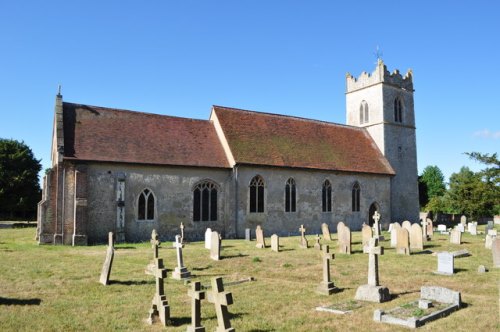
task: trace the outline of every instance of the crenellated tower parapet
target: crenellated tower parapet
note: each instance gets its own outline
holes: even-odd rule
[[[400,70],[394,70],[391,74],[388,70],[386,66],[380,58],[373,73],[362,72],[361,75],[357,78],[348,73],[346,75],[346,81],[347,93],[365,88],[376,84],[383,83],[396,86],[405,90],[413,92],[413,74],[410,68],[403,77],[399,71]]]

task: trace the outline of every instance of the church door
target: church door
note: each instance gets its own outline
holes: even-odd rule
[[[368,216],[368,220],[367,224],[371,227],[372,227],[374,223],[373,216],[375,212],[375,211],[379,211],[379,213],[380,213],[378,204],[375,202],[373,203],[372,203],[369,209]]]

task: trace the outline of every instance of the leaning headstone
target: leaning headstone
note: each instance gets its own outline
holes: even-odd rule
[[[213,231],[211,235],[211,243],[210,254],[210,258],[214,260],[220,260],[220,254],[221,240],[218,232],[217,231]]]
[[[162,324],[166,326],[170,318],[170,309],[168,301],[165,294],[164,285],[164,280],[167,276],[167,270],[163,264],[163,259],[157,258],[155,260],[155,269],[153,272],[156,282],[156,290],[151,303],[151,307],[149,311],[148,323],[153,324],[155,317],[159,317]]]
[[[495,268],[499,268],[500,266],[500,240],[499,238],[495,238],[492,242],[492,251],[493,261],[493,265]]]
[[[493,240],[497,237],[489,234],[487,234],[485,238],[485,248],[488,249],[492,249]]]
[[[205,234],[205,248],[207,249],[211,249],[211,246],[212,232],[211,228],[207,228]]]
[[[365,224],[363,224],[362,229],[362,246],[364,247],[368,244],[370,240],[373,236],[372,228],[369,226]]]
[[[415,223],[411,226],[410,241],[410,249],[423,250],[423,241],[422,230],[421,226]]]
[[[275,234],[274,233],[271,237],[271,250],[277,252],[279,252],[280,251],[279,246],[279,236]]]
[[[433,235],[433,230],[434,232],[433,225],[433,221],[431,219],[427,218],[426,220],[427,222],[427,235],[430,237],[434,236]]]
[[[356,292],[355,298],[356,300],[376,302],[380,303],[382,302],[389,301],[391,296],[388,288],[380,285],[379,281],[379,277],[378,256],[383,254],[383,247],[378,246],[378,239],[372,238],[369,243],[368,248],[369,259],[368,276],[368,284],[359,286]]]
[[[452,253],[448,252],[441,252],[437,254],[438,260],[438,268],[436,272],[439,274],[453,275],[454,271],[454,257]]]
[[[405,220],[404,222],[403,220],[402,227],[403,228],[405,228],[408,232],[409,234],[411,231],[411,222],[407,220]]]
[[[399,223],[395,222],[391,224],[392,226],[391,233],[391,244],[390,244],[393,248],[397,247],[397,238],[398,230],[402,228],[401,227]]]
[[[461,244],[461,234],[462,232],[457,228],[455,228],[451,231],[450,236],[450,243],[455,244]]]
[[[323,280],[318,287],[317,291],[322,294],[329,295],[335,292],[337,288],[336,288],[334,284],[331,280],[330,271],[330,260],[333,260],[335,258],[334,254],[329,252],[329,245],[324,245],[322,250],[323,272]]]
[[[247,241],[251,241],[251,230],[250,228],[246,228],[245,231],[245,240]]]
[[[100,278],[100,282],[104,285],[108,285],[109,283],[109,279],[113,261],[114,255],[114,237],[112,232],[108,232],[108,245],[106,253],[106,257],[102,268]]]
[[[396,253],[399,254],[410,255],[409,236],[408,232],[405,228],[401,228],[397,230],[397,238]]]
[[[219,332],[225,331],[226,332],[231,332],[236,330],[231,327],[230,319],[230,315],[228,311],[228,306],[234,303],[233,302],[232,293],[223,291],[224,289],[222,277],[212,278],[212,291],[208,292],[208,301],[214,304],[215,306],[218,324],[216,331]]]
[[[299,246],[300,248],[304,248],[307,249],[308,247],[308,242],[305,236],[305,233],[306,229],[305,229],[302,224],[300,228],[299,229],[299,230],[301,234]]]
[[[328,224],[324,223],[321,226],[322,230],[323,238],[325,241],[331,241],[331,235],[330,233]]]
[[[188,292],[188,296],[191,297],[191,325],[187,327],[187,332],[205,332],[205,328],[201,324],[201,300],[205,299],[206,292],[202,290],[201,286],[201,282],[196,281],[192,283],[191,288]]]
[[[321,239],[319,235],[317,234],[315,238],[315,242],[314,247],[316,249],[321,250],[321,245],[320,241]]]
[[[477,222],[473,222],[472,221],[471,226],[469,231],[471,235],[477,235]]]
[[[181,241],[181,236],[177,235],[175,237],[174,247],[176,248],[177,260],[177,266],[174,270],[172,274],[172,278],[178,280],[180,280],[189,279],[190,275],[190,273],[184,265],[183,263],[182,246],[183,248]]]
[[[256,228],[256,247],[259,248],[264,248],[266,247],[264,235],[263,231],[260,225],[259,224]]]
[[[337,228],[338,236],[338,243],[339,251],[337,252],[344,254],[351,254],[351,232],[349,227],[347,226],[342,222],[340,222]]]
[[[464,215],[462,215],[460,219],[460,223],[465,227],[465,226],[467,222],[467,217]]]

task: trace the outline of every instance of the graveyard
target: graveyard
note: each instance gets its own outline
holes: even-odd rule
[[[500,269],[493,266],[492,250],[485,248],[485,225],[477,225],[477,235],[462,232],[460,244],[450,243],[450,235],[434,231],[431,240],[423,242],[423,248],[411,248],[398,255],[391,243],[391,234],[384,229],[378,240],[363,248],[362,231],[352,232],[350,250],[338,242],[338,234],[331,229],[331,241],[321,236],[322,251],[316,245],[316,234],[308,234],[304,223],[305,242],[297,228],[296,236],[282,237],[272,242],[264,227],[265,247],[258,246],[252,229],[252,241],[212,238],[221,244],[219,261],[215,259],[203,241],[183,243],[180,269],[177,247],[181,247],[180,243],[161,242],[155,259],[151,242],[114,244],[113,260],[106,286],[100,281],[100,275],[109,250],[107,245],[82,247],[36,245],[33,228],[7,228],[0,231],[0,285],[0,325],[4,331],[42,330],[125,331],[185,331],[192,322],[191,311],[196,302],[201,310],[200,324],[208,331],[214,331],[218,323],[213,289],[223,286],[231,327],[239,331],[338,331],[349,330],[404,331],[408,328],[374,321],[374,311],[395,312],[393,308],[402,308],[411,313],[417,312],[412,306],[420,299],[422,286],[437,286],[460,292],[462,304],[460,310],[421,326],[419,330],[491,331],[499,329],[499,291]],[[156,275],[165,275],[162,268],[150,274],[145,273],[152,261],[166,269],[163,288],[170,317],[167,328],[158,321],[149,326],[148,319],[157,284]],[[370,255],[375,255],[378,263],[378,283],[389,289],[390,299],[381,303],[354,300],[359,286],[371,283],[368,273]],[[438,273],[438,254],[442,252],[454,253],[452,274]],[[316,310],[317,306],[344,309],[349,313],[339,314]],[[481,265],[487,268],[486,272],[477,272]],[[329,264],[329,275],[323,268]],[[199,296],[203,290],[207,296]],[[178,278],[172,278],[176,271]]]

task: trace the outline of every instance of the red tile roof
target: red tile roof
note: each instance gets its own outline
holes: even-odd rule
[[[63,107],[64,137],[64,155],[65,159],[149,164],[195,166],[228,168],[230,167],[213,125],[210,121],[175,117],[69,103],[64,102]]]
[[[236,163],[330,170],[384,174],[396,174],[389,163],[380,151],[366,129],[282,115],[255,112],[218,106],[212,107],[219,121]]]

